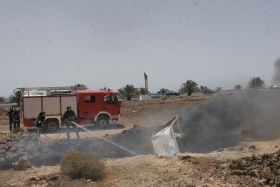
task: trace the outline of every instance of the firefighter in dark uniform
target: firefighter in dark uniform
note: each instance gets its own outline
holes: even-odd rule
[[[9,112],[7,112],[7,115],[9,119],[9,128],[11,132],[12,130],[13,120],[13,116],[14,108],[12,107],[11,106]]]
[[[67,133],[67,138],[70,139],[70,127],[73,127],[75,130],[77,137],[78,138],[80,138],[78,130],[76,127],[76,125],[72,122],[76,122],[77,120],[77,118],[75,113],[69,105],[66,109],[66,111],[63,115],[62,120],[66,123]]]
[[[19,128],[20,128],[20,114],[18,109],[14,109],[13,116],[12,114],[13,127],[14,129]]]
[[[43,110],[42,113],[41,111],[37,117],[36,122],[36,127],[45,129],[46,128],[45,123],[45,118],[46,120],[45,113]]]
[[[43,111],[41,112],[40,112],[36,119],[36,124],[35,124],[37,128],[37,136],[39,139],[40,135],[40,130],[42,129],[46,130],[45,119],[46,119],[45,114],[45,112]]]

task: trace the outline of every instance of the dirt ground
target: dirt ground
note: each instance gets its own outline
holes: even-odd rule
[[[232,174],[230,167],[232,161],[240,158],[274,153],[280,149],[280,137],[274,137],[270,139],[250,140],[245,140],[234,146],[221,149],[208,153],[182,153],[173,157],[159,157],[152,154],[118,158],[103,158],[106,168],[106,173],[105,178],[97,182],[87,181],[83,186],[260,186],[264,185],[257,176],[253,176]],[[121,117],[119,124],[123,125],[124,129],[110,129],[94,131],[89,133],[84,133],[82,138],[91,137],[102,136],[106,134],[118,134],[125,130],[130,129],[133,125],[137,125],[145,127],[161,124],[172,117],[179,114],[182,109],[187,106],[192,107],[204,101],[207,98],[198,98],[173,98],[164,100],[150,101],[126,101],[122,102]],[[47,186],[51,179],[47,179],[48,176],[61,175],[59,165],[53,166],[45,166],[37,167],[33,166],[25,171],[17,171],[11,170],[0,171],[0,186]],[[7,134],[7,120],[5,116],[3,109],[0,117],[0,140],[6,140],[8,136],[17,136]],[[55,139],[55,135],[47,135]],[[76,186],[73,180],[73,186]],[[64,139],[64,137],[59,138]]]

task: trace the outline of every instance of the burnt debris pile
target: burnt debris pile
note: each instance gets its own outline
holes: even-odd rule
[[[237,93],[232,95],[218,94],[201,104],[195,107],[188,107],[184,109],[180,116],[180,122],[184,136],[182,140],[183,150],[181,151],[204,152],[209,152],[220,148],[234,145],[244,138],[270,137],[279,135],[280,131],[279,123],[280,119],[279,110],[280,112],[280,92],[275,90],[250,90]]]
[[[237,160],[232,160],[229,165],[229,169],[230,169],[232,175],[244,176],[255,177],[253,178],[258,178],[259,182],[263,184],[264,185],[280,185],[280,150],[278,150],[278,151],[272,154],[266,154],[257,156],[247,157],[242,158]]]

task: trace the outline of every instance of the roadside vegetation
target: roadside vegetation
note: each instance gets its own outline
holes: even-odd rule
[[[237,90],[238,91],[242,89],[242,86],[239,84],[238,84],[234,86],[234,90]]]
[[[254,89],[263,88],[265,84],[263,80],[259,77],[253,77],[249,82],[249,88]]]
[[[191,95],[192,95],[193,92],[198,91],[199,91],[198,84],[192,80],[187,80],[186,82],[182,83],[181,88],[180,86],[179,92],[183,93],[187,93],[189,97]]]
[[[222,87],[217,87],[213,90],[207,87],[202,85],[198,87],[198,85],[195,81],[191,80],[187,80],[186,82],[183,82],[178,90],[178,92],[174,91],[171,91],[171,90],[167,88],[162,88],[160,89],[155,93],[167,96],[178,96],[181,94],[186,94],[190,96],[195,92],[199,92],[203,94],[213,94],[213,93],[222,91]],[[142,87],[138,88],[135,86],[131,84],[126,84],[126,85],[118,89],[118,93],[120,97],[127,99],[128,101],[132,100],[133,97],[138,97],[136,96],[150,94],[150,92],[144,88]],[[249,80],[247,89],[248,88],[253,89],[257,89],[264,88],[265,84],[265,82],[259,77],[254,77]],[[12,94],[9,99],[10,99],[10,103],[11,102],[17,103],[19,105],[22,95],[21,91],[19,90],[14,90]],[[79,83],[72,86],[70,87],[74,90],[86,90],[89,88],[84,84]],[[237,91],[241,91],[243,87],[239,84],[236,84],[233,89]],[[0,97],[0,102],[4,102],[4,97]]]
[[[10,97],[10,102],[15,103],[17,103],[18,107],[20,104],[21,99],[22,95],[22,92],[19,90],[14,90],[11,96]]]
[[[127,100],[131,100],[133,96],[137,96],[138,94],[138,90],[134,85],[128,84],[122,87],[123,88],[118,89],[118,91],[121,97],[123,97],[127,99]]]

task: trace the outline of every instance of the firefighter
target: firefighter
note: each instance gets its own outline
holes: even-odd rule
[[[11,132],[12,130],[13,120],[13,116],[14,108],[12,107],[11,106],[9,112],[7,112],[7,115],[9,119],[9,128]]]
[[[19,128],[20,128],[20,114],[18,109],[14,109],[14,111],[12,115],[13,127],[14,129]]]
[[[43,110],[42,112],[40,112],[36,119],[36,127],[45,129],[46,128],[45,123],[45,118],[46,120],[45,113]]]
[[[77,137],[78,138],[80,138],[78,130],[76,127],[76,125],[72,122],[76,122],[77,120],[75,112],[72,110],[71,106],[68,106],[66,109],[65,113],[63,115],[62,120],[66,123],[67,133],[67,138],[70,139],[70,127],[72,126],[75,130]]]

